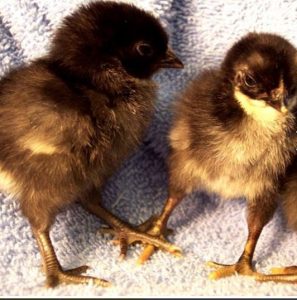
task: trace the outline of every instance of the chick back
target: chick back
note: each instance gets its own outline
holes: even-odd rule
[[[46,218],[50,215],[56,213],[60,208],[82,196],[91,187],[100,187],[115,170],[127,155],[136,148],[139,144],[153,112],[153,101],[155,97],[155,87],[153,81],[132,79],[135,87],[131,95],[118,95],[116,99],[111,99],[104,93],[86,86],[72,83],[62,78],[51,69],[49,61],[39,60],[29,66],[13,71],[0,81],[0,181],[3,188],[20,199],[23,212],[26,216],[36,214]]]
[[[169,137],[171,148],[171,153],[169,158],[170,180],[171,189],[181,193],[188,193],[197,188],[204,189],[219,194],[225,198],[231,198],[245,196],[252,201],[266,191],[273,191],[278,188],[278,177],[284,173],[292,155],[292,149],[290,141],[290,133],[294,124],[293,118],[289,116],[279,119],[271,126],[264,127],[256,121],[248,117],[234,98],[230,81],[224,81],[219,70],[208,70],[197,77],[180,96],[175,107],[175,116]]]

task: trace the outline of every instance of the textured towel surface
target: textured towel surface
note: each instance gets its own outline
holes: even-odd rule
[[[170,240],[184,249],[184,258],[177,259],[159,250],[144,267],[137,267],[135,261],[142,248],[138,246],[131,247],[127,258],[124,262],[117,262],[119,250],[111,245],[109,237],[104,237],[96,231],[101,225],[100,221],[75,205],[59,215],[52,229],[51,234],[57,254],[63,267],[70,268],[87,263],[92,269],[87,273],[113,281],[113,287],[104,289],[91,286],[62,285],[50,290],[44,288],[44,276],[41,270],[40,255],[26,219],[21,215],[17,202],[0,194],[0,279],[0,295],[29,296],[195,296],[297,296],[297,286],[270,283],[260,284],[249,278],[235,276],[216,281],[206,279],[209,271],[205,264],[208,259],[230,264],[235,261],[241,253],[247,232],[245,220],[245,200],[224,202],[213,196],[198,192],[186,198],[176,210],[170,220],[170,226],[177,230]],[[160,87],[156,114],[143,145],[122,167],[109,182],[104,192],[104,204],[124,219],[138,225],[152,214],[160,211],[166,197],[166,170],[164,162],[167,147],[166,136],[171,118],[170,107],[176,93],[184,87],[185,83],[203,68],[217,65],[233,42],[248,31],[267,31],[282,34],[296,45],[297,41],[296,21],[297,11],[297,2],[293,0],[272,1],[192,0],[134,0],[136,5],[152,11],[159,16],[171,35],[172,45],[187,66],[182,72],[175,70],[160,73],[157,77]],[[4,74],[8,69],[45,53],[53,31],[63,17],[85,0],[0,0],[0,74]],[[297,264],[297,234],[286,229],[280,210],[264,230],[257,247],[255,256],[256,266],[260,271],[269,271],[270,266]]]

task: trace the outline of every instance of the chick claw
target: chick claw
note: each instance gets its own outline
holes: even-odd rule
[[[256,272],[255,272],[250,264],[246,261],[243,260],[236,263],[237,264],[230,265],[220,264],[215,262],[209,261],[211,262],[207,262],[207,266],[217,269],[209,274],[209,279],[215,280],[226,277],[231,276],[236,274],[252,276],[256,276],[260,274]]]
[[[170,253],[177,254],[181,252],[180,248],[174,245],[159,237],[153,236],[145,232],[150,226],[154,217],[153,217],[148,220],[134,229],[128,226],[122,226],[118,228],[103,227],[99,231],[104,234],[106,233],[116,236],[112,243],[120,246],[120,252],[119,259],[122,260],[126,257],[128,246],[135,243],[142,242],[147,244],[151,244],[158,248],[160,248]]]

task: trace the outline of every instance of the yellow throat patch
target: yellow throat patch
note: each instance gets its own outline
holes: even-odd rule
[[[234,92],[234,96],[235,98],[246,113],[248,115],[254,119],[258,121],[263,125],[267,125],[272,122],[274,122],[282,118],[284,114],[288,113],[287,112],[287,108],[283,105],[282,104],[281,111],[279,111],[268,104],[264,101],[263,100],[253,99],[244,94],[238,89],[236,88]]]

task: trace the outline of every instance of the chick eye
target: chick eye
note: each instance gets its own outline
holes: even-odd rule
[[[247,87],[255,87],[256,83],[255,79],[250,75],[248,73],[245,77],[244,75],[244,82]]]
[[[152,56],[153,52],[153,48],[149,44],[145,43],[139,43],[136,45],[136,49],[139,55],[142,56],[148,56],[146,57]]]

